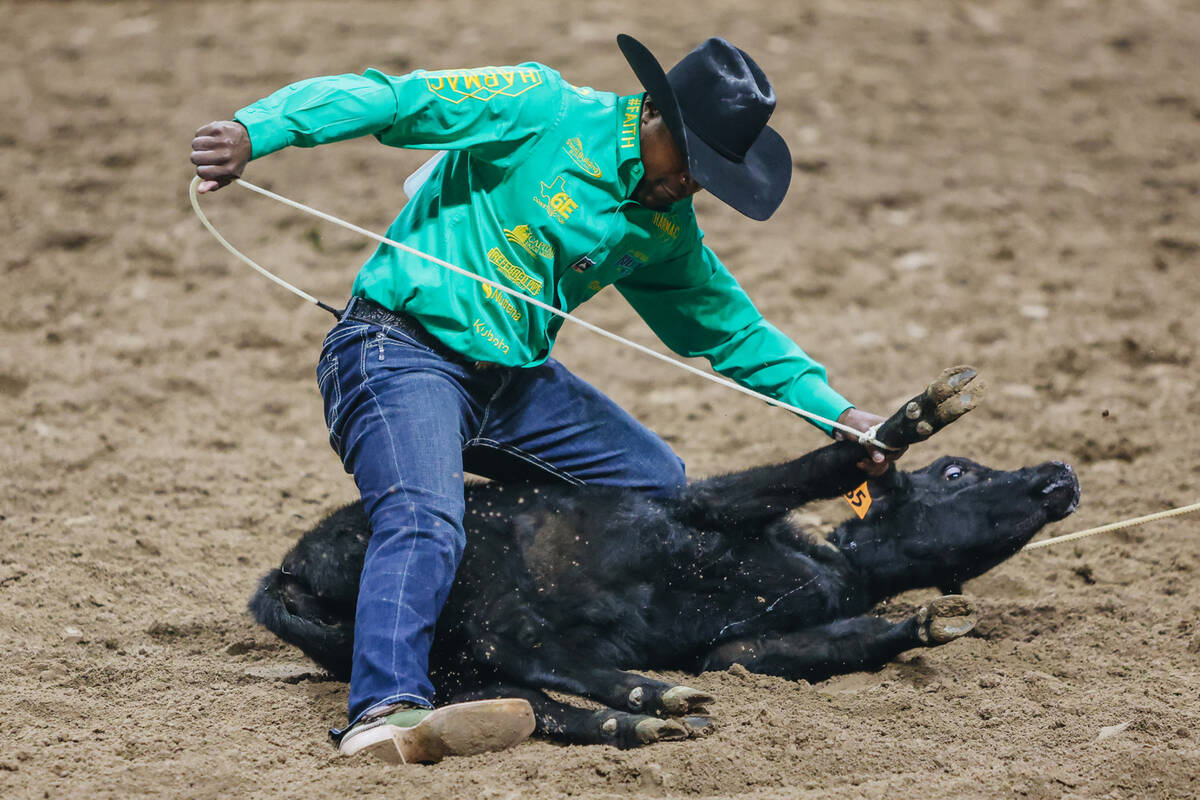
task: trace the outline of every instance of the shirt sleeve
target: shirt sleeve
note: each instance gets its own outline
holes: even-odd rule
[[[431,72],[419,70],[404,76],[389,76],[371,68],[362,75],[351,74],[313,78],[294,83],[238,111],[233,118],[245,126],[251,138],[253,158],[259,158],[289,146],[309,147],[374,134],[384,144],[408,148],[465,150],[499,165],[518,158],[561,117],[564,103],[561,78],[552,69],[530,62],[519,66]]]
[[[852,405],[828,384],[826,370],[781,331],[766,321],[742,288],[709,248],[699,242],[691,251],[666,262],[648,266],[614,284],[656,334],[670,349],[685,357],[706,357],[714,370],[745,387],[834,421]],[[828,425],[811,422],[827,434],[833,431]]]

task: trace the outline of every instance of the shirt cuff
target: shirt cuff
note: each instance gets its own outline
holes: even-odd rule
[[[855,407],[817,375],[806,375],[799,378],[793,395],[799,399],[792,404],[812,413],[834,421],[849,408]],[[827,424],[809,420],[814,425],[829,435],[833,435],[833,428]]]
[[[234,115],[234,119],[245,127],[250,137],[252,149],[251,160],[268,155],[289,146],[291,142],[287,129],[279,124],[274,115],[251,107],[247,107],[240,110]]]

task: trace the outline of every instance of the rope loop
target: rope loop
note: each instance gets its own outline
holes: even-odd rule
[[[857,442],[862,445],[874,444],[875,446],[881,446],[876,437],[878,430],[882,423],[876,423],[865,431],[861,432],[857,438]],[[886,447],[885,449],[891,450],[896,448]]]

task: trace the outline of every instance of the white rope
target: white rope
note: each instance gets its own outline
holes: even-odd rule
[[[1021,551],[1027,551],[1103,533],[1143,524],[1154,521],[1200,510],[1200,502],[1189,505],[1101,526],[1069,534],[1054,537],[1028,544]]]
[[[236,257],[270,280],[297,295],[313,305],[321,305],[317,299],[280,278],[259,265],[234,247],[217,231],[200,208],[197,189],[202,179],[196,175],[189,185],[189,197],[193,208],[203,225],[218,242]]]
[[[243,179],[234,179],[236,183],[247,189],[275,200],[283,204],[433,263],[507,294],[601,335],[698,376],[851,435],[855,441],[885,449],[892,449],[875,438],[875,427],[865,432],[823,417],[747,388],[725,378],[708,373],[592,324],[541,301],[438,258],[257,186]],[[328,308],[313,297],[274,275],[237,250],[219,234],[199,206],[197,188],[202,179],[195,176],[189,188],[189,194],[194,211],[208,231],[228,250],[241,260],[274,282],[315,305]]]

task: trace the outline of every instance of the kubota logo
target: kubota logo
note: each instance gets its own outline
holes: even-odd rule
[[[477,318],[472,325],[474,332],[505,355],[509,352],[510,347],[501,335],[499,335],[488,325],[484,321]]]

